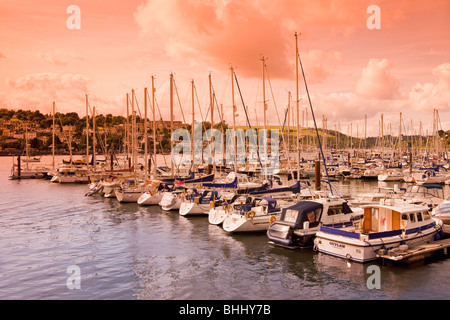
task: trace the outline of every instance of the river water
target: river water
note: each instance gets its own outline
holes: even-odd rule
[[[294,251],[269,245],[265,234],[228,235],[221,227],[210,225],[206,217],[184,217],[175,212],[164,212],[158,206],[144,207],[98,196],[86,197],[87,185],[62,185],[43,180],[8,180],[13,158],[4,156],[0,160],[0,299],[7,300],[29,299],[48,300],[93,300],[102,299],[125,300],[143,299],[154,300],[288,300],[313,299],[317,300],[360,299],[450,299],[450,259],[434,260],[419,266],[385,266],[378,263],[365,264],[351,263],[310,250]],[[351,191],[368,191],[379,183],[350,180],[344,182]],[[374,265],[380,269],[380,289],[372,289],[368,284],[372,273],[368,268]],[[74,283],[72,275],[80,275]]]

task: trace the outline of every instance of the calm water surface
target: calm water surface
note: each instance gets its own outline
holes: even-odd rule
[[[385,266],[377,264],[381,269],[381,289],[368,289],[366,282],[370,274],[366,272],[369,264],[348,264],[343,260],[311,251],[293,251],[269,245],[265,234],[228,235],[219,227],[210,225],[206,217],[185,218],[176,212],[165,213],[158,207],[141,207],[136,204],[120,204],[114,199],[108,199],[97,196],[86,197],[87,185],[63,185],[51,183],[47,180],[31,180],[13,181],[8,179],[12,163],[12,157],[2,157],[0,161],[0,299],[134,299],[183,300],[200,299],[210,300],[243,299],[292,300],[301,299],[450,299],[450,260],[437,260],[417,267]],[[71,274],[67,272],[67,267],[77,265],[81,273],[81,288],[70,290],[66,283]],[[345,181],[346,186],[352,190],[368,191],[378,184],[359,181]]]

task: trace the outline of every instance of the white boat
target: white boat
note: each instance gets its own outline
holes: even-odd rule
[[[403,181],[404,179],[404,174],[401,170],[395,169],[386,169],[385,171],[379,174],[378,175],[378,181],[386,181],[384,182],[391,181]]]
[[[168,192],[164,192],[160,201],[159,204],[162,209],[166,211],[170,211],[174,210],[179,211],[181,205],[183,194],[186,194],[186,189],[176,189],[178,190]]]
[[[240,208],[241,205],[246,204],[251,204],[252,198],[246,195],[235,195],[229,202],[225,202],[218,206],[215,206],[209,210],[208,215],[208,220],[210,224],[217,225],[221,225],[225,219],[227,215],[231,214],[234,209]]]
[[[411,185],[407,187],[405,192],[402,196],[402,199],[408,203],[424,205],[428,206],[430,210],[444,201],[444,191],[442,186],[438,184],[423,184],[419,185]]]
[[[136,203],[139,198],[145,191],[145,186],[143,182],[135,178],[129,178],[124,180],[119,187],[115,189],[115,195],[118,201],[124,203]]]
[[[161,181],[157,180],[151,183],[147,188],[144,193],[143,192],[139,198],[138,197],[137,203],[140,205],[158,205],[161,200],[163,196],[164,192],[170,191],[166,184],[161,183]]]
[[[364,218],[358,226],[340,228],[328,227],[322,226],[316,236],[314,243],[314,248],[320,252],[362,263],[378,259],[379,256],[395,250],[403,250],[406,248],[434,241],[435,235],[441,232],[443,224],[442,220],[431,217],[427,207],[419,205],[409,204],[405,202],[402,204],[395,204],[393,200],[389,199],[383,204],[364,206]]]
[[[121,182],[120,179],[116,178],[117,179],[107,179],[103,181],[102,180],[103,192],[103,196],[106,198],[114,198],[116,197],[115,190],[120,187]]]
[[[241,232],[265,232],[273,222],[280,218],[281,208],[289,205],[290,202],[283,201],[280,205],[277,200],[272,198],[264,198],[262,199],[255,199],[253,205],[242,205],[239,210],[235,210],[230,214],[225,217],[222,226],[224,230],[230,233]]]
[[[432,216],[433,216],[442,220],[445,224],[449,224],[450,222],[450,195],[448,195],[446,199],[440,204],[434,208],[433,208],[432,212]]]
[[[356,206],[360,206],[372,204],[378,204],[382,200],[389,198],[397,197],[403,194],[404,190],[400,189],[396,183],[393,188],[389,187],[379,187],[375,188],[373,192],[361,193],[356,193],[352,199],[348,201],[349,205],[353,207]]]
[[[445,184],[445,181],[450,178],[450,177],[449,173],[445,170],[446,171],[438,171],[431,169],[427,169],[429,170],[422,170],[415,172],[412,173],[412,177],[414,181],[418,184],[430,183],[437,184]]]
[[[301,201],[293,205],[283,209],[279,220],[273,223],[267,231],[269,242],[276,245],[293,249],[298,248],[311,247],[316,234],[322,225],[339,227],[357,225],[362,218],[363,212],[362,208],[350,208],[345,200],[341,198],[325,197],[317,199]]]
[[[182,201],[179,210],[179,214],[183,216],[196,215],[208,215],[210,209],[221,202],[222,198],[218,191],[214,190],[206,190],[200,193],[196,193],[189,196],[182,197]]]
[[[63,165],[58,168],[56,174],[52,176],[50,182],[63,183],[90,183],[89,177],[90,173],[87,167],[81,166],[83,167],[71,165]]]

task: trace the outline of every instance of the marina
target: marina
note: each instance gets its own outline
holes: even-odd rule
[[[7,185],[2,206],[1,226],[3,236],[0,245],[4,248],[1,295],[3,299],[215,299],[421,299],[447,299],[445,288],[450,284],[446,282],[447,255],[438,255],[420,266],[406,267],[397,263],[401,256],[389,255],[368,263],[357,263],[309,249],[293,250],[270,244],[266,232],[232,234],[209,222],[207,215],[183,216],[176,211],[166,211],[157,205],[142,206],[135,203],[126,203],[97,194],[86,196],[87,184],[60,184],[41,179],[8,180],[10,157],[2,157],[1,176]],[[353,193],[366,193],[382,182],[345,179],[339,182]],[[66,269],[73,264],[81,268],[81,290],[69,290],[66,285],[67,276]],[[375,264],[381,268],[381,290],[372,290],[367,287],[368,267]],[[440,241],[426,245],[430,250],[443,249]],[[396,264],[390,266],[384,262],[389,260]],[[448,194],[448,186],[444,185],[444,192]],[[52,157],[44,156],[44,162]],[[383,187],[394,187],[389,183]]]
[[[125,2],[91,2],[69,5],[55,1],[17,3],[9,0],[0,3],[1,31],[0,66],[4,78],[0,85],[0,300],[151,300],[167,317],[261,315],[282,319],[281,310],[291,317],[307,310],[342,310],[343,304],[317,309],[307,304],[312,300],[382,300],[377,312],[404,311],[397,300],[450,300],[450,129],[449,0],[369,3],[357,1],[238,1],[132,0]],[[396,307],[385,306],[386,300],[395,300]]]

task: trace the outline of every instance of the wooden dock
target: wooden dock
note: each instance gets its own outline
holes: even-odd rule
[[[443,228],[445,236],[443,239],[420,245],[403,250],[398,249],[393,251],[388,254],[380,255],[379,256],[384,262],[385,260],[398,262],[399,261],[406,263],[412,263],[422,261],[426,258],[439,252],[443,252],[447,256],[447,250],[450,246],[450,225],[444,225],[444,228]]]

